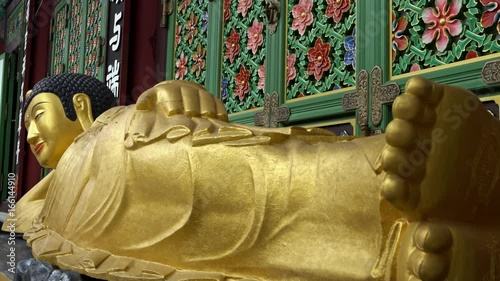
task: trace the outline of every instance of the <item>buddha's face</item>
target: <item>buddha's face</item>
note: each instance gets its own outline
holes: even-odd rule
[[[83,130],[81,125],[78,120],[72,121],[66,117],[62,104],[58,96],[51,93],[40,93],[32,99],[25,112],[25,125],[28,132],[27,140],[30,145],[31,149],[41,166],[47,168],[55,168],[64,153],[74,140]]]

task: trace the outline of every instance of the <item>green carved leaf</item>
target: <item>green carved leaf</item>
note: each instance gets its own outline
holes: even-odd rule
[[[469,51],[476,51],[479,57],[495,53],[499,51],[498,44],[496,39],[499,35],[496,29],[496,23],[493,27],[485,29],[481,24],[480,20],[483,14],[485,8],[481,2],[476,0],[463,0],[461,12],[449,20],[458,19],[462,25],[462,32],[457,36],[448,35],[450,39],[447,49],[443,52],[437,52],[435,41],[428,44],[422,43],[422,36],[425,30],[432,27],[423,22],[421,11],[429,7],[435,9],[435,1],[431,1],[421,0],[417,1],[411,0],[392,0],[392,7],[398,16],[407,18],[409,23],[403,34],[408,35],[409,46],[405,52],[398,52],[392,66],[392,75],[408,73],[412,65],[417,64],[426,69],[456,62],[465,59],[466,55]],[[408,55],[408,60],[403,62]]]
[[[355,61],[355,56],[350,56],[355,53],[348,53],[346,47],[351,47],[345,45],[346,38],[352,36],[356,20],[355,8],[356,2],[350,0],[350,9],[341,14],[343,15],[337,24],[332,17],[327,17],[326,12],[328,5],[327,0],[316,0],[312,1],[313,7],[311,11],[314,21],[306,28],[303,37],[297,31],[292,29],[293,16],[292,11],[295,6],[300,4],[300,0],[290,0],[288,3],[288,29],[287,34],[288,52],[296,54],[296,78],[288,83],[286,98],[289,99],[297,98],[301,93],[305,95],[312,95],[333,90],[333,85],[337,85],[343,88],[355,85],[355,70],[351,65],[346,66],[346,56],[349,56],[349,60]],[[307,74],[307,69],[309,66],[308,50],[314,48],[317,38],[322,38],[323,44],[328,43],[330,47],[329,55],[330,63],[329,69],[323,71],[318,82],[315,76]]]
[[[258,71],[260,66],[264,64],[266,49],[266,34],[267,30],[263,16],[264,14],[264,5],[252,5],[247,11],[246,16],[238,12],[238,0],[231,0],[230,9],[230,18],[224,23],[223,34],[223,47],[222,54],[223,58],[222,69],[222,77],[228,79],[227,88],[227,98],[223,101],[228,112],[234,113],[243,111],[263,105],[263,91],[257,87],[259,80]],[[262,44],[256,48],[257,51],[254,55],[253,51],[247,48],[248,42],[248,29],[253,26],[254,19],[263,24],[262,31]],[[244,67],[250,73],[248,80],[249,92],[245,94],[243,101],[239,102],[239,97],[235,94],[236,88],[236,77],[240,72],[240,67]],[[240,35],[239,46],[239,52],[237,53],[232,63],[229,58],[225,56],[227,50],[226,43],[230,35],[231,29]]]

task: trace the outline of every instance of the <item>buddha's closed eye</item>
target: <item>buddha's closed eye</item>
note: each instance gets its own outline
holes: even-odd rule
[[[37,113],[35,116],[35,120],[38,120],[39,117],[41,117],[41,115],[45,112],[44,111]]]

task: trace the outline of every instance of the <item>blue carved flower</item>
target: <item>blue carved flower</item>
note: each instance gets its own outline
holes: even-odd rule
[[[228,79],[225,77],[223,77],[222,80],[222,87],[221,85],[222,90],[221,97],[222,97],[222,101],[226,101],[227,99],[227,94],[228,90],[227,89],[228,83]]]
[[[345,38],[344,46],[346,51],[345,57],[344,60],[346,65],[352,65],[353,68],[357,67],[356,66],[356,45],[355,40],[356,34],[356,30],[354,27],[353,33],[352,35]]]
[[[203,4],[204,0],[199,0],[199,3],[200,5]]]
[[[338,85],[334,85],[333,90],[338,90],[342,88]]]
[[[204,33],[207,29],[208,23],[208,13],[209,12],[205,11],[202,16],[202,21],[203,21],[202,26],[202,30]],[[204,0],[200,0],[200,5],[201,3]]]

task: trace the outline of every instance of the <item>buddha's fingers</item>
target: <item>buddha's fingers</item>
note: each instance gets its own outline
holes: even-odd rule
[[[229,119],[224,105],[218,98],[211,94],[202,86],[196,83],[189,81],[175,80],[177,81],[165,81],[158,84],[141,95],[137,102],[137,110],[151,110],[155,105],[159,106],[167,117],[178,115],[184,115],[191,118],[193,117],[214,118],[225,121]]]

